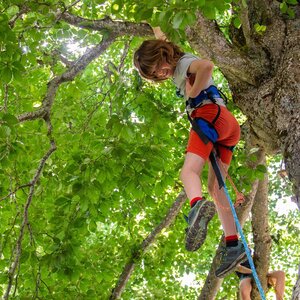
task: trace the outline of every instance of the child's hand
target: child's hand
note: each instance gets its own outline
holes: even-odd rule
[[[240,263],[238,266],[237,264],[236,271],[238,271],[239,273],[246,274],[252,274],[252,270],[246,267],[241,265]]]

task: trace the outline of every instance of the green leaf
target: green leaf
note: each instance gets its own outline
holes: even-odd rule
[[[75,194],[79,193],[83,188],[83,186],[81,182],[77,182],[73,184],[72,189],[72,193]]]
[[[15,5],[11,6],[7,9],[7,14],[11,17],[18,13],[19,11],[19,7]]]
[[[241,21],[239,17],[235,17],[233,20],[234,27],[239,29],[241,26]]]
[[[198,8],[199,7],[203,7],[205,5],[206,1],[207,0],[198,0],[197,3]]]
[[[215,7],[211,6],[206,6],[202,8],[203,12],[203,13],[208,19],[212,20],[216,18],[216,11]]]
[[[185,17],[185,13],[181,12],[180,12],[176,14],[173,20],[172,25],[173,23],[173,28],[178,29],[183,21]]]
[[[282,13],[286,13],[288,8],[287,4],[284,0],[284,2],[280,3],[280,9]]]
[[[61,196],[63,197],[58,197],[55,201],[55,205],[60,206],[66,205],[67,204],[71,202],[71,199]]]
[[[254,25],[254,27],[255,31],[259,34],[261,34],[266,31],[266,27],[265,25],[261,25],[257,23]]]
[[[256,170],[263,173],[267,173],[267,169],[265,165],[258,165],[256,168]]]
[[[297,5],[298,3],[298,1],[296,0],[286,0],[287,3],[293,5]]]
[[[295,12],[293,8],[288,8],[287,11],[288,14],[290,19],[294,19],[295,17]]]
[[[11,129],[7,126],[2,125],[0,128],[0,138],[4,138],[8,137],[11,133]]]
[[[145,9],[140,11],[138,15],[141,21],[142,20],[149,20],[151,17],[153,13],[153,8],[147,8]]]
[[[9,66],[5,66],[2,70],[1,75],[2,78],[1,79],[5,82],[3,83],[8,83],[6,84],[10,83],[10,82],[12,79],[13,74],[11,68]]]
[[[11,127],[19,123],[18,119],[13,115],[9,114],[5,114],[4,116],[3,114],[2,120],[6,122],[9,127]]]
[[[5,272],[1,272],[0,275],[0,284],[6,284],[8,281],[8,274]]]

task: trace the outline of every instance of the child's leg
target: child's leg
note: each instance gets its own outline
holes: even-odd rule
[[[229,203],[223,189],[219,189],[218,182],[213,169],[211,163],[209,163],[208,187],[208,190],[215,203],[219,218],[223,228],[225,234],[225,238],[228,237],[237,237],[237,232],[235,223],[230,207]],[[220,160],[218,160],[219,167],[221,172],[224,179],[225,180],[229,166]]]
[[[183,167],[181,171],[181,173],[180,177],[184,185],[184,188],[188,198],[191,200],[197,197],[202,197],[202,189],[200,175],[205,164],[205,160],[203,158],[196,154],[187,151]]]
[[[181,179],[184,185],[185,190],[190,202],[191,209],[187,218],[189,226],[186,231],[186,249],[189,251],[195,251],[199,249],[204,242],[206,237],[207,231],[207,224],[212,218],[215,213],[215,206],[212,201],[208,201],[202,197],[202,190],[200,174],[201,174],[205,161],[201,156],[190,152],[187,152],[184,164],[181,173]]]
[[[218,182],[213,170],[213,169],[210,163],[209,174],[208,189],[214,200],[217,208],[218,213],[225,235],[226,250],[224,254],[220,265],[216,272],[216,277],[224,277],[235,269],[237,265],[247,260],[247,258],[243,244],[239,241],[236,227],[232,212],[227,197],[225,193],[224,188],[220,189],[219,188]],[[219,150],[221,159],[218,159],[218,164],[221,172],[224,179],[225,180],[232,155],[231,151],[224,148],[220,152]]]
[[[252,288],[251,279],[250,277],[246,278],[245,278],[240,281],[239,290],[240,288],[240,296],[242,300],[251,300],[251,298],[250,297]]]
[[[272,286],[274,287],[276,295],[276,300],[283,300],[285,287],[285,274],[283,271],[279,270],[280,271],[273,271],[269,273],[268,274],[268,283]]]

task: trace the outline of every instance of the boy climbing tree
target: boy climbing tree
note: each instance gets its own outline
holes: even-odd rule
[[[165,35],[159,28],[155,28],[154,33],[158,39],[144,41],[134,54],[134,63],[141,76],[155,82],[161,82],[172,77],[177,89],[177,94],[187,100],[187,107],[188,117],[192,124],[192,128],[189,139],[184,164],[182,168],[180,177],[184,185],[185,191],[189,199],[191,208],[187,219],[189,226],[187,230],[186,243],[187,250],[192,251],[199,249],[204,242],[206,237],[208,223],[214,215],[214,204],[204,198],[202,192],[201,175],[204,166],[207,161],[209,165],[208,190],[214,201],[225,235],[226,248],[220,265],[216,272],[216,277],[224,277],[234,270],[236,266],[247,259],[244,247],[238,237],[237,230],[231,209],[224,190],[219,188],[215,172],[209,159],[211,152],[216,150],[222,176],[225,179],[231,161],[233,148],[238,143],[240,136],[240,128],[236,118],[226,109],[226,102],[212,80],[213,65],[211,61],[199,58],[192,54],[182,52],[179,47],[165,39]]]

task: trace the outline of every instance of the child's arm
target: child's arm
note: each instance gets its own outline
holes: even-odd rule
[[[283,300],[285,287],[285,274],[283,271],[279,270],[280,271],[273,271],[269,273],[268,274],[268,283],[274,287],[276,295],[276,300]]]
[[[186,96],[192,98],[194,98],[198,96],[201,91],[205,88],[212,75],[214,65],[211,61],[204,59],[200,60],[197,60],[193,61],[189,67],[189,68],[188,72],[194,74],[195,74],[195,80],[191,88],[186,90]],[[187,81],[189,80],[188,78]]]
[[[236,271],[240,272],[238,273],[247,274],[252,274],[252,270],[246,267],[241,265],[242,264],[239,264],[236,269]]]
[[[158,39],[163,40],[167,40],[167,38],[165,34],[161,29],[160,27],[154,27],[152,28],[154,33],[154,34],[157,40]]]

